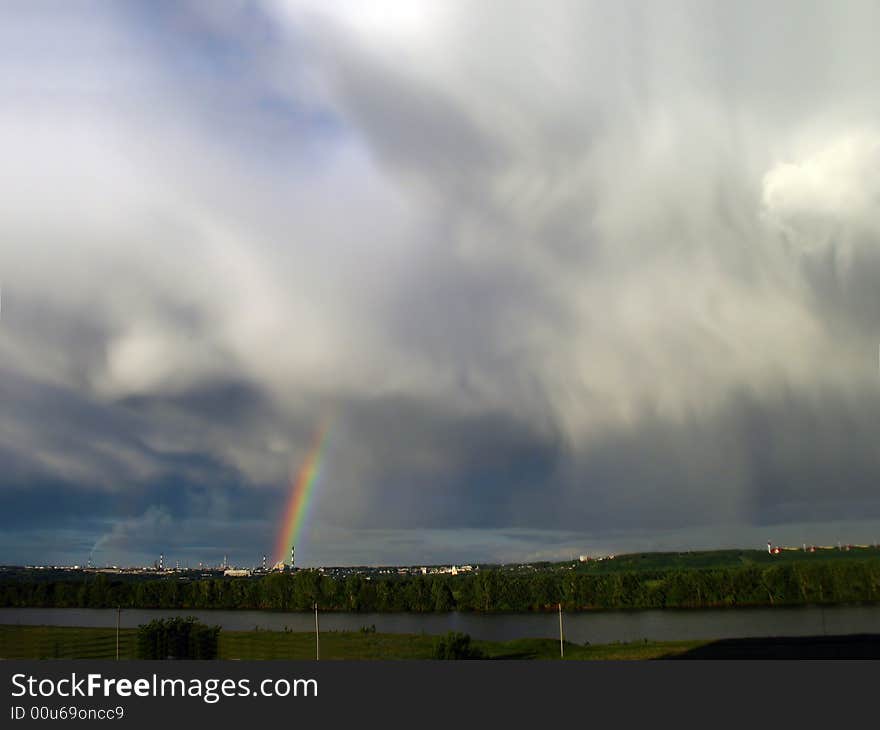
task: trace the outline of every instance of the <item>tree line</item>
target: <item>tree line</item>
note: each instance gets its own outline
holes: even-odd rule
[[[244,609],[308,611],[317,603],[322,610],[365,612],[443,612],[455,610],[485,612],[553,610],[561,602],[565,610],[695,608],[880,601],[880,560],[868,560],[789,564],[593,574],[563,570],[522,573],[488,570],[459,576],[435,575],[368,579],[360,574],[337,580],[313,570],[248,578],[216,578],[184,581],[174,577],[130,581],[101,574],[77,580],[36,581],[18,578],[5,579],[0,585],[0,607],[56,607],[202,609]]]

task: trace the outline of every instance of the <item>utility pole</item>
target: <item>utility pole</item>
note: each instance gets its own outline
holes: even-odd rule
[[[117,606],[116,629],[116,660],[119,660],[119,643],[120,621],[121,607]]]
[[[316,660],[320,660],[319,643],[319,626],[318,609],[318,605],[316,601],[314,605],[315,615],[315,627],[316,649]]]
[[[561,601],[558,605],[559,613],[559,624],[560,646],[560,654],[561,658],[564,658],[564,653],[563,630],[563,622]]]

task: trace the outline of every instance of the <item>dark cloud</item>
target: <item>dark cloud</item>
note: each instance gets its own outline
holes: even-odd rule
[[[874,80],[877,9],[873,5],[725,4],[556,3],[552,8],[444,3],[387,12],[361,5],[173,3],[139,8],[98,3],[7,6],[0,13],[0,153],[10,174],[0,187],[2,315],[0,323],[0,498],[3,560],[140,560],[162,551],[196,562],[235,552],[244,563],[272,548],[290,482],[322,421],[333,423],[300,554],[311,562],[382,562],[556,557],[596,550],[763,542],[765,529],[796,540],[867,539],[880,522],[875,441],[880,432],[877,349],[880,122]]]

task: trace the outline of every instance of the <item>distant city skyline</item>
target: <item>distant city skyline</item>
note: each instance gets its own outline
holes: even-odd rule
[[[389,548],[382,536],[374,537],[375,543],[353,540],[340,543],[336,551],[323,553],[336,558],[324,560],[296,561],[297,567],[310,568],[326,566],[451,565],[576,560],[582,555],[618,555],[641,552],[666,552],[726,549],[746,549],[763,550],[767,543],[767,534],[772,533],[771,543],[776,546],[880,545],[880,535],[872,521],[855,521],[834,525],[810,524],[744,528],[737,526],[718,529],[676,531],[665,536],[653,534],[649,536],[621,535],[607,543],[591,542],[586,536],[578,543],[574,535],[563,545],[551,543],[559,538],[557,532],[547,536],[547,545],[539,533],[525,530],[518,541],[509,533],[504,536],[505,549],[492,552],[475,548],[469,552],[468,543],[477,544],[484,539],[484,531],[464,531],[433,536],[438,547],[407,552]],[[249,551],[246,546],[239,550],[228,549],[224,552],[200,553],[184,544],[175,551],[150,553],[131,551],[118,553],[127,556],[128,560],[113,559],[109,554],[92,554],[92,566],[143,567],[156,564],[160,555],[190,568],[230,565],[236,567],[259,567],[262,562],[262,553]],[[0,565],[88,565],[88,555],[85,560],[73,557],[65,560],[16,560],[0,559]],[[752,537],[752,542],[734,542],[733,535]],[[463,545],[455,551],[448,548],[453,544]],[[446,560],[434,557],[446,554]]]

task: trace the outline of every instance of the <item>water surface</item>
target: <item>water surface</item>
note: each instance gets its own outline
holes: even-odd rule
[[[869,633],[880,633],[880,605],[823,606],[733,609],[611,611],[563,614],[565,639],[578,643],[606,644],[618,641],[712,639],[753,637]],[[392,613],[319,613],[320,631],[356,631],[365,626],[374,626],[379,633],[443,634],[448,631],[461,631],[479,639],[502,641],[530,637],[558,637],[558,615],[554,613],[477,614],[460,612],[429,614]],[[191,615],[208,624],[217,624],[227,630],[271,630],[314,631],[314,614],[261,611],[126,609],[120,613],[120,626],[132,628],[156,618]],[[0,608],[0,624],[79,626],[116,626],[116,610],[110,609],[37,608]]]

